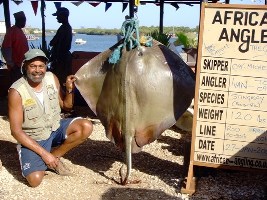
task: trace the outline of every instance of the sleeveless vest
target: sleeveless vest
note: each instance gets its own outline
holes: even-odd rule
[[[51,132],[57,130],[60,125],[60,115],[61,109],[59,103],[58,94],[58,90],[55,83],[53,75],[51,72],[46,72],[44,79],[42,80],[43,88],[44,104],[42,105],[35,94],[33,90],[24,77],[20,78],[17,82],[13,83],[11,87],[18,91],[22,99],[22,104],[24,113],[22,126],[22,130],[28,135],[35,140],[45,140],[50,136]]]

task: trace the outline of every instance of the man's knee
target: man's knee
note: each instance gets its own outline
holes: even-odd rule
[[[67,133],[68,137],[71,135],[77,139],[82,140],[86,140],[90,135],[92,133],[93,127],[92,123],[89,120],[85,119],[78,119],[74,121],[67,130]]]
[[[88,138],[91,134],[93,129],[93,125],[92,124],[89,120],[85,119],[83,119],[82,123],[81,121],[82,127],[82,138],[84,139]]]
[[[26,177],[26,178],[28,182],[31,187],[36,187],[40,185],[42,181],[45,174],[45,172],[43,171],[35,171],[37,172],[33,172],[27,176]]]

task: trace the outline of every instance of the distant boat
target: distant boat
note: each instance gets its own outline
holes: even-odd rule
[[[81,45],[86,43],[86,41],[80,38],[79,38],[75,40],[75,44]]]
[[[168,34],[172,37],[170,38],[177,38],[177,37],[174,30],[174,25],[173,28],[172,33]]]
[[[31,41],[34,40],[38,40],[40,38],[35,36],[36,35],[29,34],[27,35],[26,36],[26,37],[28,41],[31,40]]]
[[[167,35],[172,38],[177,38],[176,34],[173,34],[171,33]]]

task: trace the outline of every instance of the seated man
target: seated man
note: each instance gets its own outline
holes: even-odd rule
[[[22,172],[22,174],[27,180],[31,187],[36,187],[41,183],[47,169],[51,169],[60,174],[66,175],[66,170],[60,159],[65,153],[83,142],[89,137],[92,132],[92,123],[86,119],[78,118],[69,118],[61,119],[60,115],[61,109],[70,110],[73,105],[73,95],[75,76],[69,75],[66,80],[66,94],[60,87],[59,81],[55,75],[50,72],[46,72],[47,68],[46,64],[48,60],[44,53],[38,49],[32,49],[25,53],[25,57],[21,69],[23,77],[13,83],[9,90],[8,97],[8,112],[9,116],[11,133],[18,143],[18,150]]]

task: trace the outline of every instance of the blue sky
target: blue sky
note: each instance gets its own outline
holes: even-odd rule
[[[122,14],[122,3],[113,3],[111,7],[105,13],[105,3],[101,3],[96,8],[85,2],[78,6],[78,7],[70,2],[62,2],[61,6],[70,9],[70,15],[69,20],[71,25],[74,29],[83,27],[88,28],[120,28],[124,20],[125,15],[128,15],[129,11],[129,7],[128,6]],[[193,28],[199,24],[200,5],[189,6],[181,4],[179,9],[177,11],[172,5],[165,5],[164,14],[164,26],[185,26]],[[21,4],[17,5],[12,1],[10,1],[10,5],[11,23],[14,23],[13,13],[17,12],[21,10],[25,12],[27,19],[27,26],[41,28],[40,3],[38,9],[36,17],[34,14],[30,1],[24,0]],[[137,16],[138,17],[140,26],[159,26],[159,7],[154,4],[147,4],[145,5],[140,5],[138,9]],[[52,14],[57,10],[53,2],[46,2],[45,18],[46,22],[46,29],[57,29],[60,25]],[[256,0],[256,3],[251,0],[230,0],[231,3],[240,4],[257,4],[264,5],[264,0]],[[3,3],[0,6],[0,21],[4,21]]]

